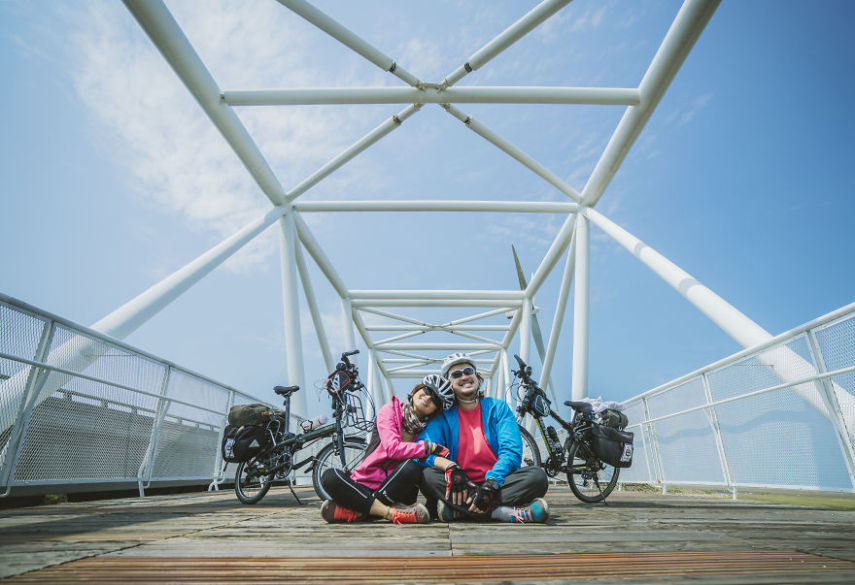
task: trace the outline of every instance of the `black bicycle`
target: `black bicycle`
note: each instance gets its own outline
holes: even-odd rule
[[[586,503],[604,502],[618,483],[620,468],[606,462],[597,453],[593,435],[601,430],[594,426],[606,426],[625,427],[627,418],[616,410],[609,414],[617,417],[618,423],[592,415],[592,406],[586,402],[564,402],[574,411],[570,422],[564,420],[551,407],[551,403],[545,393],[531,376],[532,370],[519,356],[515,354],[520,369],[512,372],[519,380],[520,389],[524,392],[517,409],[518,422],[527,414],[531,414],[542,436],[547,454],[546,460],[542,461],[537,443],[532,435],[520,423],[520,430],[523,441],[523,464],[543,467],[549,477],[554,477],[560,473],[565,473],[571,490],[578,499]],[[569,435],[562,446],[555,427],[544,424],[543,418],[551,416]],[[632,444],[632,433],[621,433],[624,442],[629,437],[628,457],[631,464]],[[618,465],[628,466],[625,455]]]
[[[263,498],[275,480],[287,478],[292,472],[311,464],[313,486],[321,500],[332,499],[322,487],[320,479],[324,471],[331,468],[340,468],[349,473],[361,463],[365,455],[366,442],[364,438],[354,435],[345,435],[345,430],[350,428],[369,433],[373,428],[373,421],[366,419],[360,398],[355,394],[365,386],[359,381],[358,367],[349,361],[349,357],[360,352],[355,350],[341,354],[341,361],[325,383],[330,397],[334,420],[329,424],[300,433],[289,432],[290,402],[292,394],[299,390],[299,386],[276,386],[273,391],[284,398],[284,412],[268,413],[261,449],[251,457],[238,465],[234,484],[237,497],[243,504],[255,504]],[[330,436],[332,440],[315,455],[311,455],[300,461],[296,460],[297,452]],[[290,485],[292,495],[302,504]]]

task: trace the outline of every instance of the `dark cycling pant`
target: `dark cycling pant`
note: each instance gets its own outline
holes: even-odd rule
[[[397,503],[409,505],[415,504],[418,495],[419,485],[421,481],[422,469],[420,465],[412,460],[407,460],[399,465],[383,482],[375,491],[370,488],[353,480],[346,473],[339,469],[329,469],[324,472],[321,478],[321,485],[331,496],[336,504],[345,508],[368,514],[372,504],[375,499],[390,507]]]
[[[519,469],[507,475],[500,491],[499,505],[512,506],[525,506],[531,503],[534,499],[542,497],[546,494],[548,487],[548,479],[543,469],[539,467],[530,466]],[[435,468],[424,468],[421,490],[428,502],[429,510],[438,499],[445,501],[446,483],[445,473]]]

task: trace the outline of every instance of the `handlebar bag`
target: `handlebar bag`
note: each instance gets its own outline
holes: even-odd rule
[[[252,425],[262,425],[266,423],[267,419],[273,412],[269,406],[263,404],[256,403],[252,404],[244,404],[231,407],[228,417],[228,424],[237,427]]]
[[[268,436],[265,428],[258,426],[247,426],[235,427],[229,424],[225,429],[221,446],[223,459],[228,462],[233,463],[237,463],[245,461],[256,455],[268,442]]]
[[[617,468],[623,468],[630,467],[632,462],[634,433],[623,431],[599,424],[593,424],[591,428],[591,442],[594,453],[604,462]]]

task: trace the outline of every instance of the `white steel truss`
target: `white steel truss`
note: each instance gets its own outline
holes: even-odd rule
[[[340,298],[347,345],[354,346],[357,332],[369,349],[368,374],[378,401],[390,398],[393,379],[418,377],[436,370],[442,352],[469,351],[475,358],[494,395],[501,396],[509,377],[508,348],[519,334],[521,356],[527,359],[534,329],[538,333],[534,297],[563,255],[565,261],[555,313],[542,356],[541,383],[548,384],[571,287],[575,286],[573,313],[573,397],[587,395],[588,294],[589,232],[591,223],[619,242],[744,347],[766,342],[773,336],[686,273],[594,209],[718,5],[718,0],[685,0],[637,88],[554,87],[453,87],[562,9],[571,0],[545,0],[475,52],[446,77],[431,83],[420,79],[377,48],[305,0],[278,0],[281,4],[406,85],[402,87],[243,89],[221,89],[162,0],[124,0],[124,4],[236,154],[273,206],[268,213],[91,326],[118,339],[125,337],[278,220],[280,225],[288,383],[305,385],[298,290],[302,286],[327,369],[333,368],[334,359],[308,276],[306,252]],[[520,290],[351,290],[342,278],[301,215],[316,212],[389,212],[471,212],[557,214],[564,221],[536,270]],[[395,201],[300,201],[300,196],[365,150],[395,130],[429,104],[438,104],[444,111],[562,193],[566,202],[401,200]],[[367,104],[407,104],[290,190],[285,189],[234,110],[234,106],[286,106],[298,104]],[[500,135],[455,105],[471,103],[548,104],[595,104],[624,108],[624,114],[581,191]],[[410,308],[435,306],[468,308],[470,315],[447,322],[429,322],[407,314]],[[806,375],[792,361],[781,377]],[[838,400],[847,404],[846,412],[855,412],[849,394],[838,392]],[[419,341],[427,333],[444,335],[445,342]],[[294,396],[296,413],[305,410],[302,394]],[[386,319],[385,324],[366,324],[365,315]],[[488,320],[499,314],[509,317],[502,325]]]

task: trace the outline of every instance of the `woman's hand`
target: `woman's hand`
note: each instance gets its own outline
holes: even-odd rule
[[[434,455],[445,458],[449,455],[450,451],[444,446],[440,444],[428,441],[422,441],[425,446],[425,456]]]

